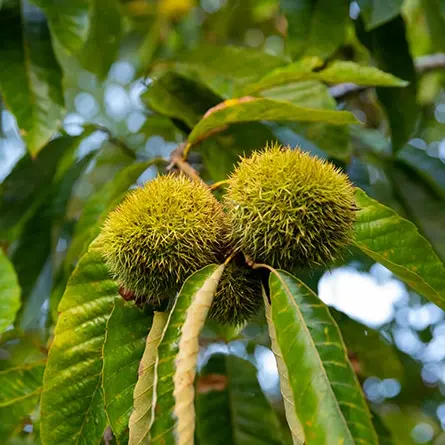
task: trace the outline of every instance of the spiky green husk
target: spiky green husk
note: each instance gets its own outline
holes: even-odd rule
[[[274,145],[243,159],[230,178],[225,201],[232,226],[232,234],[236,247],[240,249],[255,262],[267,263],[278,268],[290,269],[297,265],[310,267],[327,264],[333,261],[351,240],[356,208],[354,197],[354,189],[346,176],[330,163],[314,157],[298,149],[293,150],[278,145]]]
[[[262,304],[262,294],[260,274],[246,265],[243,261],[232,261],[226,267],[217,288],[209,313],[209,318],[221,324],[239,325],[247,321],[258,311]]]
[[[228,223],[222,207],[204,184],[189,179],[182,175],[167,175],[158,177],[144,186],[131,192],[120,206],[109,215],[102,229],[102,251],[109,269],[120,285],[134,293],[137,301],[147,301],[158,307],[176,293],[187,276],[208,264],[221,262],[227,249]]]

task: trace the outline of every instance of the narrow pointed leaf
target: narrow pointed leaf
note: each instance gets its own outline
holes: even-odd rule
[[[174,384],[174,390],[173,394],[175,399],[174,414],[177,419],[177,445],[193,445],[195,430],[195,420],[194,401],[195,395],[194,386],[199,348],[199,335],[204,326],[217,286],[224,270],[225,265],[221,265],[213,273],[194,296],[192,301],[187,310],[185,320],[181,332],[181,337],[179,343],[179,348],[175,362],[176,368],[173,380]]]
[[[295,410],[292,414],[297,416],[303,426],[307,443],[333,445],[378,444],[378,440],[371,421],[371,416],[357,379],[347,358],[347,352],[338,327],[326,307],[308,287],[291,275],[283,271],[272,271],[269,281],[271,302],[269,324],[273,324],[276,334],[276,341],[282,355],[282,359],[288,369],[289,383],[292,390]]]
[[[276,414],[261,389],[257,379],[257,369],[249,361],[231,355],[215,354],[210,357],[209,361],[201,372],[197,382],[197,435],[200,445],[283,445],[283,439],[280,431],[281,427]]]
[[[109,421],[117,443],[122,444],[128,444],[128,422],[133,406],[133,393],[138,377],[138,367],[144,351],[145,342],[151,323],[151,316],[147,315],[132,302],[126,302],[120,298],[114,300],[114,306],[106,327],[106,337],[103,349],[103,376],[102,374],[105,407]]]
[[[268,327],[272,350],[276,358],[282,396],[285,409],[286,419],[291,433],[293,444],[298,445],[304,444],[305,440],[305,435],[303,427],[300,422],[296,408],[293,391],[290,384],[288,367],[284,360],[277,338],[275,326],[272,321],[271,306],[263,292],[265,303],[266,320],[268,320]]]
[[[160,312],[155,312],[151,328],[146,340],[145,348],[143,354],[138,370],[137,382],[134,388],[134,392],[133,396],[134,402],[134,408],[129,420],[129,445],[141,445],[149,443],[149,431],[152,423],[153,415],[153,394],[155,374],[155,365],[158,355],[158,347],[167,322],[168,314]]]
[[[354,83],[358,85],[375,86],[383,86],[402,87],[407,85],[407,82],[391,74],[380,70],[374,67],[360,65],[356,63],[347,61],[336,61],[331,64],[325,69],[316,72],[312,71],[319,66],[320,59],[316,57],[311,57],[277,69],[253,84],[246,86],[243,92],[245,95],[265,90],[280,85],[308,80],[317,80],[332,84],[339,83]]]
[[[20,297],[20,289],[17,276],[13,266],[0,247],[0,336],[6,328],[14,322],[16,314],[19,309],[21,304]]]
[[[203,118],[194,128],[189,136],[189,142],[195,143],[211,132],[226,125],[241,122],[259,121],[263,120],[278,121],[322,122],[340,125],[359,123],[353,114],[345,111],[338,111],[319,109],[304,108],[284,101],[280,101],[269,99],[245,98],[243,99],[235,99],[224,102],[220,104]]]
[[[363,66],[353,62],[347,61],[335,61],[325,69],[317,73],[311,73],[311,76],[316,79],[329,83],[354,83],[358,85],[373,86],[400,87],[408,86],[408,82],[388,73],[371,66]]]
[[[47,24],[42,12],[29,4],[25,15],[21,0],[19,7],[5,9],[0,16],[0,59],[5,68],[0,71],[0,91],[7,106],[15,116],[30,153],[35,156],[53,135],[59,126],[63,111],[64,104],[61,69],[55,57]]]
[[[57,444],[99,444],[107,423],[101,386],[102,382],[103,355],[102,350],[105,339],[106,323],[112,311],[115,298],[119,298],[117,286],[110,276],[97,247],[94,243],[80,261],[69,281],[67,288],[59,306],[60,315],[55,330],[55,336],[49,354],[48,362],[44,377],[44,385],[41,404],[41,431],[42,443],[48,445]]]
[[[355,225],[355,245],[371,258],[385,266],[414,290],[445,310],[445,267],[429,243],[418,231],[415,225],[409,221],[401,217],[393,210],[368,197],[362,190],[358,189],[356,193],[356,198],[359,208],[358,219]]]
[[[206,293],[212,290],[207,288],[211,283],[215,292],[218,281],[216,275],[222,273],[223,266],[209,265],[191,275],[186,281],[176,299],[175,304],[169,315],[168,324],[158,350],[158,358],[156,364],[156,375],[160,377],[157,379],[155,388],[156,400],[154,421],[150,431],[151,445],[176,445],[176,434],[177,420],[174,412],[175,406],[175,398],[174,394],[175,386],[174,380],[176,369],[175,359],[180,350],[179,345],[184,334],[184,325],[188,317],[194,317],[193,311],[189,310],[204,287]],[[194,429],[194,418],[192,426]],[[196,340],[192,339],[192,343]]]

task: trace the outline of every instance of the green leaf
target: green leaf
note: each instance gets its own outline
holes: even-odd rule
[[[300,55],[306,49],[307,41],[309,35],[313,10],[313,0],[280,0],[280,10],[285,15],[287,22],[288,35],[287,44],[293,55],[296,56]]]
[[[19,433],[23,428],[23,421],[34,409],[38,401],[42,387],[42,379],[45,366],[44,362],[40,361],[25,364],[0,371],[0,386],[2,390],[0,394],[0,435],[4,444],[9,437],[15,433]]]
[[[283,67],[280,67],[268,73],[256,82],[246,85],[242,90],[242,95],[246,95],[253,94],[259,91],[266,90],[275,86],[290,83],[296,82],[303,79],[307,79],[309,73],[312,73],[314,69],[322,66],[323,62],[319,57],[307,57]]]
[[[382,25],[395,17],[399,14],[404,0],[357,0],[358,6],[359,4],[361,14],[365,20],[367,31]]]
[[[71,277],[59,308],[60,314],[55,330],[55,336],[49,354],[47,367],[45,371],[41,405],[41,436],[43,444],[99,444],[107,423],[101,386],[102,380],[103,357],[102,348],[105,340],[106,324],[112,310],[115,298],[119,298],[117,286],[110,276],[97,246],[93,244],[87,253],[83,256]]]
[[[42,149],[34,160],[28,153],[21,158],[9,175],[0,185],[0,238],[12,239],[24,224],[34,213],[51,192],[54,181],[64,172],[64,160],[70,165],[72,161],[74,152],[85,137],[89,135],[89,132],[85,132],[81,135],[76,137],[66,136],[55,139]]]
[[[57,0],[32,0],[33,3],[43,9],[48,19],[49,25],[51,31],[52,37],[57,39],[57,41],[64,50],[70,54],[76,54],[82,47],[86,40],[88,28],[88,14],[89,0],[71,0],[68,2],[61,2]]]
[[[211,356],[208,362],[201,372],[197,381],[197,437],[201,445],[283,445],[283,440],[280,433],[280,424],[273,409],[261,389],[257,380],[257,369],[248,361],[232,355],[216,354]]]
[[[445,268],[427,240],[420,235],[414,224],[398,215],[395,211],[370,198],[361,190],[357,189],[356,198],[359,209],[357,222],[355,224],[355,245],[367,255],[393,272],[396,276],[407,284],[415,291],[422,295],[445,310],[445,283],[443,279],[445,275]]]
[[[220,102],[221,98],[202,85],[181,75],[173,73],[166,73],[153,82],[150,86],[147,92],[142,95],[142,99],[148,107],[160,114],[183,121],[187,126],[192,127],[197,123],[202,115],[210,108]]]
[[[258,122],[247,122],[232,126],[228,129],[212,138],[205,140],[200,144],[199,149],[200,154],[203,160],[204,168],[201,173],[204,180],[218,181],[226,179],[228,174],[231,172],[239,160],[239,155],[247,155],[254,150],[261,150],[269,141],[269,143],[277,139],[268,126]]]
[[[180,341],[188,337],[182,336],[187,333],[182,330],[190,315],[189,308],[203,289],[213,282],[215,290],[218,281],[214,282],[213,275],[222,271],[221,266],[209,265],[191,275],[185,282],[175,301],[174,306],[170,312],[167,326],[158,349],[158,356],[155,369],[156,375],[163,377],[156,380],[155,385],[156,403],[154,411],[155,415],[150,434],[151,438],[150,445],[176,445],[176,426],[177,418],[174,412],[175,400],[174,391],[175,387],[174,380],[176,372],[175,358],[180,352]]]
[[[181,132],[169,118],[162,116],[154,115],[150,115],[140,129],[138,133],[143,134],[147,139],[153,136],[161,136],[164,140],[169,141],[173,141],[177,142],[181,141]]]
[[[327,86],[320,82],[315,80],[306,80],[271,88],[262,92],[262,95],[275,100],[284,100],[298,106],[310,108],[316,108],[336,110],[336,103],[330,94]],[[301,123],[291,124],[290,126],[301,135],[309,139],[328,154],[338,159],[348,159],[352,148],[350,142],[349,131],[349,127],[329,124],[321,122],[313,123]]]
[[[335,61],[326,68],[320,71],[312,71],[320,66],[320,59],[316,57],[308,57],[284,67],[275,70],[258,81],[243,88],[243,95],[253,94],[280,85],[292,84],[303,81],[315,80],[333,84],[338,83],[354,83],[358,85],[372,86],[403,87],[409,83],[390,74],[371,66],[365,66],[349,61]]]
[[[139,363],[144,352],[145,340],[151,324],[151,316],[148,316],[133,303],[126,302],[122,299],[116,299],[112,312],[107,322],[105,342],[103,348],[103,372],[102,379],[105,407],[110,424],[116,440],[118,444],[128,444],[128,423],[133,405],[133,391],[138,379],[138,371]]]
[[[38,335],[42,332],[34,331],[24,331],[19,328],[15,328],[6,331],[0,335],[0,347],[2,351],[2,357],[7,359],[0,360],[0,370],[5,370],[11,368],[16,368],[25,364],[29,364],[33,362],[43,362],[46,358],[46,345]]]
[[[134,184],[144,171],[155,163],[155,161],[147,161],[134,164],[127,167],[118,172],[114,178],[108,182],[89,198],[83,207],[82,212],[75,226],[72,240],[67,252],[65,259],[66,270],[69,272],[81,254],[83,254],[88,246],[100,232],[100,227],[106,216],[119,201],[130,186]]]
[[[314,80],[303,80],[296,82],[288,83],[284,85],[276,86],[268,89],[261,92],[261,96],[271,99],[289,102],[296,105],[309,108],[332,109],[336,109],[336,103],[332,96],[330,95],[328,87],[321,82]]]
[[[233,97],[235,90],[241,86],[255,80],[273,70],[285,64],[285,60],[275,56],[256,50],[249,48],[230,46],[222,46],[204,45],[175,58],[174,70],[175,69],[204,84],[214,92],[225,97]]]
[[[349,22],[349,2],[344,0],[339,1],[333,9],[331,0],[318,0],[315,2],[311,0],[280,0],[281,9],[285,15],[288,23],[288,44],[291,51],[295,57],[304,54],[308,56],[317,56],[323,58],[327,58],[333,54],[346,40],[346,29]]]
[[[417,148],[411,145],[407,144],[397,153],[397,159],[401,161],[406,165],[415,170],[432,189],[443,198],[445,198],[445,164],[439,159],[431,156],[425,151]]]
[[[345,42],[346,38],[347,25],[350,21],[349,12],[349,2],[346,0],[339,0],[333,9],[331,0],[318,0],[313,4],[310,18],[306,44],[304,48],[304,54],[307,56],[317,56],[324,59],[330,56]],[[292,38],[292,31],[290,31],[291,35]]]
[[[39,10],[29,5],[25,14],[21,4],[16,8],[3,10],[0,19],[0,40],[2,44],[0,50],[0,58],[7,69],[0,70],[0,90],[7,106],[15,116],[22,135],[32,156],[36,155],[54,134],[60,125],[64,104],[62,84],[62,73],[54,55],[49,32],[45,19]]]
[[[90,21],[86,41],[81,53],[81,62],[85,69],[97,75],[99,79],[103,79],[107,76],[110,66],[116,59],[120,44],[120,40],[122,29],[121,17],[117,0],[91,0],[89,15]]]
[[[337,323],[340,329],[349,354],[352,355],[354,361],[358,366],[357,373],[362,376],[367,377],[375,376],[382,379],[395,378],[401,380],[404,374],[403,365],[399,357],[395,346],[391,344],[382,336],[380,332],[363,325],[340,312],[330,307],[331,314]]]
[[[295,127],[302,135],[314,143],[331,157],[341,160],[348,161],[350,158],[352,150],[352,145],[350,139],[350,128],[346,126],[342,126],[320,123],[315,123],[311,124],[301,124]]]
[[[268,325],[269,337],[270,337],[271,347],[276,359],[280,383],[280,388],[284,406],[287,423],[291,434],[293,445],[301,445],[305,443],[305,435],[304,430],[299,418],[296,408],[293,390],[290,383],[288,368],[285,362],[278,343],[276,331],[274,324],[268,320],[272,320],[271,308],[263,287],[263,296],[265,303],[265,309],[266,321]]]
[[[17,272],[22,292],[22,299],[25,300],[31,292],[52,250],[54,237],[58,235],[58,225],[64,221],[66,208],[74,186],[79,177],[90,163],[94,153],[90,153],[82,159],[73,163],[61,178],[52,185],[51,192],[34,214],[25,224],[19,238],[16,243],[11,259]],[[32,255],[29,253],[32,248]]]
[[[176,427],[175,436],[178,444],[192,444],[195,436],[195,410],[194,406],[195,398],[194,380],[195,380],[198,358],[199,348],[200,350],[199,337],[201,332],[205,324],[209,310],[212,304],[213,298],[225,267],[224,263],[217,268],[193,297],[191,303],[187,309],[184,323],[181,329],[181,336],[179,342],[179,348],[175,362],[176,368],[173,380],[174,386],[173,396],[175,400],[174,413],[174,417],[176,420]],[[171,313],[173,315],[175,308],[174,306]]]
[[[405,88],[377,88],[377,94],[386,111],[390,125],[393,150],[397,151],[408,141],[414,131],[420,109],[417,103],[417,76],[406,38],[406,32],[404,20],[400,15],[371,32],[359,32],[359,37],[372,53],[380,69],[409,82],[409,86]]]
[[[0,386],[3,390],[0,394],[0,408],[2,408],[22,402],[23,400],[40,394],[42,384],[43,374],[45,367],[45,363],[42,361],[24,364],[18,367],[9,368],[0,372]]]
[[[146,340],[146,344],[143,353],[142,359],[139,365],[137,382],[134,388],[134,409],[129,420],[129,445],[135,445],[148,444],[149,433],[153,417],[153,397],[155,373],[155,366],[158,355],[158,347],[165,329],[168,317],[168,313],[156,312],[154,314],[152,326]]]
[[[325,69],[316,73],[311,73],[311,77],[329,83],[345,83],[350,82],[358,85],[371,86],[400,87],[404,87],[408,85],[408,82],[389,73],[382,71],[377,68],[370,66],[363,66],[353,62],[347,61],[335,61]]]
[[[369,411],[358,381],[347,358],[347,353],[339,329],[326,307],[308,287],[291,275],[283,271],[272,271],[269,281],[271,305],[269,311],[268,325],[273,325],[276,335],[275,353],[281,354],[288,372],[289,382],[293,395],[294,409],[290,415],[295,416],[300,420],[308,443],[353,445],[357,443],[377,445],[378,441],[373,428]],[[269,305],[266,297],[264,302]]]
[[[21,304],[20,297],[20,289],[17,276],[13,266],[0,247],[0,335],[3,333],[5,329],[13,323]]]
[[[419,178],[408,169],[406,170],[400,167],[394,166],[389,173],[393,180],[393,186],[399,199],[403,204],[403,208],[406,210],[409,217],[417,226],[421,232],[431,243],[436,252],[445,264],[445,207],[444,200],[439,198],[433,194],[420,178]]]
[[[426,23],[423,24],[428,35],[427,39],[429,39],[429,47],[428,52],[430,53],[441,52],[445,50],[445,14],[441,13],[445,10],[445,0],[425,0],[418,6],[423,9],[424,15],[423,19]]]
[[[338,111],[318,109],[313,109],[301,107],[282,101],[278,101],[270,99],[260,99],[252,98],[247,100],[237,99],[226,101],[219,105],[202,119],[194,128],[189,136],[189,141],[193,144],[205,137],[211,132],[232,123],[267,120],[276,121],[326,122],[338,125],[343,125],[353,123],[358,123],[353,114],[345,111]]]

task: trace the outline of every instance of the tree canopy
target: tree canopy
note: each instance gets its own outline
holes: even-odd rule
[[[0,442],[6,445],[181,444],[218,445],[445,444],[445,141],[445,2],[438,0],[69,0],[0,0]],[[220,202],[228,214],[227,190],[239,161],[278,144],[329,162],[354,185],[355,219],[348,249],[331,264],[278,268],[269,261],[255,262],[240,240],[233,251],[219,239],[215,243],[223,250],[182,277],[175,262],[180,286],[163,307],[153,306],[154,296],[146,305],[112,275],[104,257],[101,230],[108,215],[132,192],[160,175],[179,175],[199,182],[208,221],[216,225]],[[206,313],[226,285],[236,293],[226,276],[240,263],[245,271],[234,277],[240,288],[256,279],[252,292],[261,308],[243,324],[236,307],[214,309],[212,313],[237,318],[233,325],[219,323]],[[160,290],[168,280],[163,278],[150,286]],[[160,269],[166,261],[160,253],[155,262]],[[195,229],[197,243],[209,240]],[[287,266],[298,255],[292,249]],[[251,223],[244,218],[239,233]]]

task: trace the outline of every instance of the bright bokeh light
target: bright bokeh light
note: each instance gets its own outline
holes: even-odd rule
[[[377,264],[371,268],[370,273],[360,271],[350,266],[339,268],[325,273],[319,282],[319,297],[327,304],[345,313],[351,317],[371,327],[378,328],[394,319],[395,312],[394,305],[407,299],[408,295],[404,284],[392,277],[391,273],[381,265]]]

